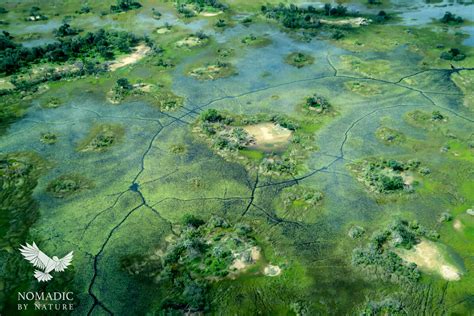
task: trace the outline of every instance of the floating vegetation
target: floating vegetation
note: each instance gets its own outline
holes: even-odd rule
[[[4,133],[10,125],[25,115],[27,107],[28,107],[27,102],[22,101],[19,94],[10,94],[2,97],[2,103],[0,109],[0,135]]]
[[[186,145],[184,144],[174,144],[170,146],[169,149],[170,152],[176,155],[184,155],[187,151],[188,149]]]
[[[63,102],[59,98],[55,97],[50,97],[44,100],[45,101],[40,102],[41,106],[41,107],[46,108],[56,108],[60,106]]]
[[[47,133],[41,133],[40,138],[40,140],[42,143],[51,145],[56,143],[58,139],[57,135],[53,133],[49,132],[45,132]]]
[[[246,46],[259,47],[259,48],[267,46],[271,44],[271,40],[269,37],[265,36],[257,36],[253,34],[250,34],[241,39],[241,43],[245,44]]]
[[[301,68],[305,66],[310,65],[314,63],[314,57],[308,54],[307,54],[300,52],[293,52],[286,56],[284,60],[287,64],[291,65],[298,68]]]
[[[107,99],[114,104],[118,104],[129,98],[141,98],[155,105],[162,111],[174,111],[183,105],[183,98],[176,95],[173,92],[161,85],[157,85],[145,83],[140,83],[132,84],[125,78],[119,78],[113,88],[113,89],[108,92]]]
[[[434,129],[439,127],[442,123],[446,123],[449,119],[439,111],[433,111],[430,115],[430,113],[419,110],[415,110],[410,112],[406,113],[405,120],[410,124],[417,127],[428,129]]]
[[[294,221],[310,223],[316,222],[321,215],[324,196],[322,192],[311,187],[301,185],[297,185],[283,189],[274,207],[277,216],[284,219]]]
[[[218,61],[215,63],[206,65],[201,67],[195,68],[188,72],[188,75],[199,80],[214,80],[231,76],[236,74],[236,69],[231,63]]]
[[[348,90],[363,96],[370,96],[381,93],[381,89],[379,85],[371,83],[356,81],[348,81],[344,83],[344,85]]]
[[[366,60],[356,57],[352,55],[342,55],[341,58],[342,65],[349,70],[357,73],[363,76],[373,78],[379,78],[392,72],[391,67],[391,63],[387,60],[380,59],[374,60]]]
[[[93,186],[92,182],[86,178],[78,174],[65,174],[51,181],[48,185],[46,191],[52,195],[57,198],[64,198],[78,193],[84,190],[91,189]]]
[[[397,144],[399,144],[405,141],[406,139],[405,135],[401,132],[398,131],[394,129],[383,126],[381,126],[376,130],[375,134],[377,138],[378,139],[384,143],[388,145]]]
[[[168,90],[162,89],[159,90],[159,91],[151,95],[156,102],[155,104],[158,106],[161,111],[172,111],[176,110],[182,106],[184,101],[185,100],[181,97],[176,95],[172,92]]]
[[[78,150],[83,152],[87,152],[91,151],[96,152],[102,152],[107,150],[114,145],[120,142],[123,137],[124,132],[124,128],[120,125],[116,124],[100,124],[93,126],[89,134],[78,146]]]

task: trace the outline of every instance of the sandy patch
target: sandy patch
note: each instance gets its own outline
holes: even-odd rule
[[[461,231],[463,227],[463,226],[460,220],[459,219],[455,219],[457,220],[454,220],[453,224],[453,228],[458,231]]]
[[[210,65],[206,67],[200,67],[192,70],[189,74],[191,76],[200,79],[207,79],[212,80],[216,79],[216,78],[222,70],[222,68],[216,65]]]
[[[340,25],[350,25],[354,27],[358,27],[367,25],[372,21],[369,19],[364,18],[360,17],[356,17],[358,18],[345,19],[341,20],[328,20],[322,19],[319,21],[323,24],[334,25],[342,26]]]
[[[196,36],[189,36],[175,43],[178,48],[183,47],[187,47],[189,48],[198,46],[202,44],[202,40]]]
[[[114,71],[118,69],[137,62],[143,58],[144,57],[150,52],[151,48],[147,46],[144,44],[140,44],[134,48],[134,52],[128,55],[123,56],[119,58],[115,61],[109,66],[110,71]]]
[[[158,28],[156,31],[156,33],[161,34],[165,34],[171,32],[171,30],[170,29],[166,27],[161,27],[163,28]]]
[[[413,248],[410,250],[397,250],[397,252],[403,260],[414,263],[422,269],[439,274],[441,276],[446,280],[451,281],[455,281],[460,280],[461,274],[459,270],[454,266],[446,261],[444,256],[434,241],[423,240]]]
[[[224,12],[221,11],[217,12],[202,12],[198,15],[205,17],[211,17],[219,15],[223,13]]]
[[[276,147],[287,144],[292,134],[291,131],[276,124],[272,123],[261,123],[259,124],[244,126],[244,130],[254,138],[256,147],[260,147],[267,148],[271,149],[272,147]]]
[[[414,181],[414,177],[412,175],[404,173],[401,173],[401,175],[403,179],[405,185],[408,186],[412,186],[412,185]]]
[[[143,92],[151,92],[151,91],[154,86],[155,85],[150,84],[140,83],[133,85],[133,88],[139,90]]]
[[[281,268],[277,266],[268,264],[264,269],[264,275],[273,277],[281,274]]]
[[[6,90],[10,90],[15,88],[15,87],[9,80],[5,79],[0,79],[0,90],[4,89]]]
[[[234,255],[235,259],[230,267],[231,270],[235,270],[239,272],[244,270],[249,266],[253,264],[258,261],[261,257],[261,255],[260,248],[259,248],[255,246],[241,253],[235,253]],[[246,255],[250,252],[250,256]]]

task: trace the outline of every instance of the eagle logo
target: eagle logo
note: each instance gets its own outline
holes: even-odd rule
[[[34,267],[39,268],[34,273],[34,277],[40,282],[45,282],[49,281],[53,278],[50,274],[51,271],[55,271],[62,272],[70,265],[73,257],[73,253],[72,251],[60,259],[57,256],[49,257],[38,248],[34,241],[32,245],[26,243],[27,246],[21,245],[20,251],[24,258],[30,262]]]

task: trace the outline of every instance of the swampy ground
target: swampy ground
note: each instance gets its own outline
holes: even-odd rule
[[[74,309],[60,313],[79,315],[127,315],[200,313],[222,315],[470,315],[474,312],[474,66],[473,1],[339,1],[348,11],[323,15],[325,1],[289,1],[278,7],[278,1],[142,1],[122,11],[110,7],[117,1],[6,1],[1,2],[0,26],[15,43],[31,49],[62,41],[55,31],[67,22],[81,36],[99,30],[131,32],[140,39],[129,51],[119,50],[107,61],[90,53],[82,61],[93,58],[98,72],[77,74],[79,59],[52,62],[49,56],[0,77],[0,237],[0,315],[41,314],[45,311],[18,311],[18,291],[74,291]],[[34,242],[48,255],[60,257],[74,250],[72,265],[64,272],[54,272],[50,282],[40,284],[33,278],[34,268],[20,256],[19,245]],[[300,22],[311,26],[301,28],[286,16],[303,9]],[[447,10],[464,21],[441,21]],[[321,15],[316,21],[307,7],[312,5]],[[52,75],[33,80],[47,71]],[[281,16],[277,8],[289,8]]]

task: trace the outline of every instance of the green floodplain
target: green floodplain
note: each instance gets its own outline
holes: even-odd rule
[[[278,1],[215,0],[23,1],[5,0],[0,3],[0,315],[72,314],[77,315],[474,315],[474,2],[467,0],[431,0]],[[20,245],[34,242],[48,255],[61,257],[74,250],[73,263],[63,272],[53,272],[51,282],[39,282],[33,277],[34,268],[18,251]],[[73,311],[18,310],[18,292],[74,292]]]

